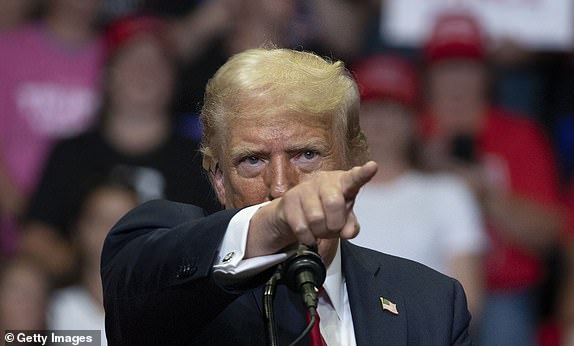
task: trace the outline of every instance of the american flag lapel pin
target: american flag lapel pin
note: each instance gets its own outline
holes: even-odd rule
[[[380,299],[382,307],[382,309],[388,311],[393,314],[396,315],[398,315],[399,314],[396,304],[392,302],[386,298],[381,296]]]

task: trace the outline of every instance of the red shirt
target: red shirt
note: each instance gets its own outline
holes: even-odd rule
[[[479,160],[487,170],[489,179],[501,189],[505,189],[514,195],[536,201],[542,204],[555,206],[559,205],[558,177],[551,145],[541,129],[533,121],[500,109],[490,108],[486,117],[484,125],[477,136],[476,148]],[[542,275],[543,268],[539,258],[500,236],[500,232],[489,224],[488,229],[491,240],[485,263],[488,287],[496,289],[519,288],[530,287],[538,282]],[[423,117],[423,127],[428,137],[436,136],[436,124],[432,117]]]

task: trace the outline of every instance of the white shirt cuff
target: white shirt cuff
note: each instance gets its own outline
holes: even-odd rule
[[[286,253],[281,253],[244,259],[248,232],[250,220],[260,207],[270,202],[266,202],[245,208],[238,212],[230,221],[226,233],[220,246],[219,253],[217,260],[213,267],[213,272],[215,276],[222,285],[231,284],[238,280],[249,278],[254,276],[273,266],[282,262],[290,256]]]

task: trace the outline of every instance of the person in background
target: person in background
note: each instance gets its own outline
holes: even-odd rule
[[[37,0],[0,0],[0,34],[7,32],[13,29],[18,28],[29,20],[37,6],[38,2]]]
[[[470,186],[479,202],[486,221],[490,241],[485,263],[487,284],[481,320],[479,344],[488,345],[534,345],[536,332],[536,289],[544,276],[543,259],[546,251],[553,247],[561,230],[562,220],[559,206],[558,177],[553,153],[548,140],[539,126],[528,119],[492,105],[488,96],[488,74],[486,45],[483,32],[476,19],[465,13],[445,13],[439,15],[423,52],[426,65],[427,88],[426,111],[422,125],[425,136],[426,160],[431,166],[460,175]]]
[[[77,284],[55,291],[49,304],[48,313],[48,328],[58,330],[102,330],[102,345],[106,345],[102,290],[99,272],[101,251],[105,237],[114,224],[125,214],[139,203],[137,193],[127,184],[110,180],[98,184],[91,188],[81,205],[81,209],[76,222],[76,231],[73,236],[75,245],[78,251],[80,264],[80,280]]]
[[[96,110],[99,102],[103,46],[94,24],[99,8],[99,0],[76,1],[72,0],[49,0],[44,3],[44,14],[39,20],[27,23],[0,34],[0,74],[2,81],[0,85],[0,250],[10,254],[18,251],[18,221],[25,209],[29,198],[36,186],[47,156],[55,141],[78,134],[88,129],[94,122]]]
[[[256,48],[266,44],[272,44],[279,47],[313,50],[323,55],[341,59],[351,59],[358,53],[364,24],[363,19],[367,10],[362,1],[297,0],[212,0],[197,2],[186,11],[171,11],[177,13],[170,18],[172,38],[176,43],[180,66],[175,105],[176,112],[184,127],[190,129],[191,135],[201,137],[200,131],[193,131],[199,127],[197,121],[202,102],[206,83],[219,67],[232,55],[250,48]],[[165,8],[164,2],[156,1],[159,7]],[[182,5],[173,7],[186,7]]]
[[[352,241],[357,244],[390,254],[414,260],[459,280],[465,289],[470,310],[474,318],[479,317],[483,287],[483,254],[486,244],[486,235],[483,226],[480,208],[471,191],[464,183],[452,175],[424,172],[420,158],[418,123],[419,87],[416,70],[408,60],[392,55],[372,55],[361,60],[352,68],[358,83],[362,99],[360,119],[367,138],[372,159],[379,164],[379,169],[369,184],[362,189],[355,204],[355,212],[364,230]]]
[[[106,32],[106,41],[108,46],[104,102],[100,122],[95,130],[60,142],[56,145],[49,158],[38,187],[33,196],[26,214],[24,228],[28,241],[26,250],[40,258],[52,274],[65,277],[65,273],[69,273],[74,261],[70,247],[72,223],[80,201],[86,190],[93,183],[111,175],[129,176],[134,181],[134,185],[143,200],[162,198],[198,204],[211,211],[218,210],[219,206],[207,180],[202,171],[197,142],[174,133],[169,107],[172,95],[174,72],[170,45],[165,36],[164,23],[157,18],[146,16],[128,16],[120,19],[112,24]]]
[[[2,262],[0,268],[0,331],[3,339],[3,333],[7,330],[42,330],[46,328],[46,310],[50,292],[51,286],[47,277],[39,265],[32,259],[22,256],[16,256]]]

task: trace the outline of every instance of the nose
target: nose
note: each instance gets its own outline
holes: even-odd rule
[[[272,160],[266,178],[269,191],[269,199],[272,200],[282,196],[292,187],[298,183],[297,175],[295,169],[287,158],[282,158],[278,159]]]

